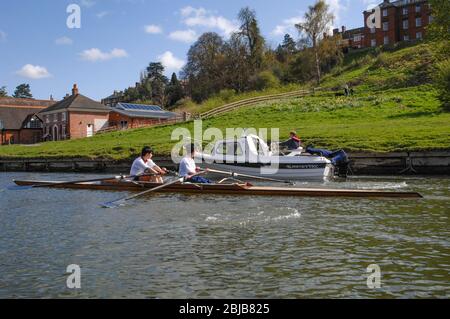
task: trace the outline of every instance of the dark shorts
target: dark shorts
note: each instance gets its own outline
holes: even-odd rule
[[[196,176],[189,178],[187,181],[187,182],[203,184],[210,184],[211,182],[210,180],[203,177],[197,176]]]

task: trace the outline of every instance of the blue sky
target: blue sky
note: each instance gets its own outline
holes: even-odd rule
[[[152,61],[162,61],[166,66],[168,75],[179,71],[186,59],[186,54],[190,46],[201,33],[213,30],[225,37],[236,28],[236,17],[240,8],[248,6],[256,10],[263,34],[274,47],[282,40],[284,33],[289,33],[297,39],[298,35],[293,26],[315,0],[300,1],[296,0],[232,0],[222,1],[192,0],[188,1],[174,0],[168,1],[158,0],[16,0],[0,2],[0,86],[6,85],[8,92],[12,94],[16,86],[22,83],[29,83],[35,98],[48,99],[51,93],[55,99],[61,99],[76,82],[82,94],[97,100],[109,95],[114,90],[121,90],[139,81],[139,73]],[[371,0],[327,0],[336,16],[335,26],[345,25],[349,28],[363,26],[362,11],[366,9]],[[65,11],[70,4],[78,4],[81,10],[81,28],[68,29],[66,21],[70,14]]]

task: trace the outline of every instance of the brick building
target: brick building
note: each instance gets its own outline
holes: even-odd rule
[[[34,144],[42,141],[42,121],[38,113],[56,102],[52,100],[40,100],[20,98],[13,98],[7,97],[5,98],[0,98],[0,145],[17,144]]]
[[[370,11],[365,11],[364,14],[365,28],[364,26],[365,47],[372,47],[376,46],[394,44],[401,41],[420,40],[424,38],[426,27],[432,19],[431,14],[431,10],[427,0],[401,0],[392,2],[386,0],[379,5],[381,13],[381,23],[380,28],[368,28],[367,21],[371,13]]]
[[[364,23],[364,27],[347,30],[343,25],[342,30],[336,29],[332,30],[334,35],[340,34],[342,37],[342,45],[344,49],[350,48],[355,49],[393,44],[404,41],[422,40],[425,35],[426,27],[432,20],[430,5],[427,0],[403,0],[393,1],[385,0],[379,5],[380,13],[380,21],[379,28],[370,28],[367,24],[369,18],[373,11],[363,11]]]
[[[43,135],[44,140],[51,140],[53,141],[69,139],[74,139],[93,136],[99,130],[106,126],[108,122],[108,115],[112,109],[83,95],[79,94],[78,89],[75,83],[72,90],[72,95],[66,97],[57,103],[39,112],[39,116],[43,122]]]
[[[165,122],[169,120],[177,118],[178,114],[176,113],[165,111],[161,107],[153,105],[149,105],[125,103],[117,103],[111,110],[109,117],[109,128],[122,129],[135,128],[145,126],[149,126]]]

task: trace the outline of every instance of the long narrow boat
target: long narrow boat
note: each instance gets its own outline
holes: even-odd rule
[[[242,195],[267,196],[284,196],[317,197],[347,197],[412,198],[421,198],[422,196],[416,192],[405,192],[391,191],[369,190],[341,189],[328,189],[285,187],[255,186],[248,184],[234,183],[236,184],[205,184],[177,183],[157,191],[163,193],[180,193],[203,194],[219,194]],[[56,185],[62,181],[46,181],[14,180],[15,183],[20,186],[25,186],[40,185],[55,188],[61,188],[116,191],[141,191],[162,185],[161,184],[145,182],[135,182],[123,180],[114,180],[99,182],[92,182]]]

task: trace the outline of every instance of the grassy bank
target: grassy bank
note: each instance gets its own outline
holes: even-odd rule
[[[381,52],[373,50],[347,56],[344,64],[326,76],[321,86],[341,91],[342,84],[349,83],[355,89],[355,95],[348,97],[338,96],[332,91],[325,91],[312,96],[261,104],[244,108],[204,121],[203,128],[216,127],[223,130],[228,127],[257,128],[267,128],[278,127],[282,138],[287,137],[289,130],[296,129],[305,143],[333,149],[342,148],[351,151],[374,151],[381,152],[450,149],[450,113],[443,111],[437,98],[437,93],[430,83],[435,62],[440,59],[431,44],[422,44],[390,52]],[[193,122],[182,124],[110,133],[96,136],[87,139],[44,143],[38,146],[8,146],[0,147],[0,157],[78,157],[123,159],[135,156],[143,145],[152,145],[159,155],[168,155],[175,142],[170,140],[171,132],[177,127],[186,127],[192,131]],[[197,110],[204,111],[218,103],[210,101],[208,106],[197,106]]]

